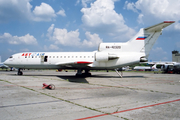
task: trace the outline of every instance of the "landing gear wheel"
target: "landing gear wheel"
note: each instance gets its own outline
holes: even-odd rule
[[[18,75],[23,75],[23,73],[24,72],[20,71],[19,70]]]
[[[76,74],[76,77],[81,77],[83,75],[81,74]]]
[[[84,74],[83,72],[82,74],[82,69],[78,69],[78,72],[76,73],[76,77],[90,77],[91,76],[91,72],[90,74],[89,70],[85,70]]]
[[[90,77],[91,75],[90,70],[85,70],[84,76]]]
[[[19,67],[17,75],[23,75],[23,73]]]
[[[82,76],[89,77],[91,76],[91,73],[82,73]]]
[[[88,73],[87,76],[90,77],[91,75],[91,73]]]

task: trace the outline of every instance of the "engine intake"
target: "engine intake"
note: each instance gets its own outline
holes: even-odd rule
[[[140,60],[140,62],[147,62],[149,60],[147,58],[143,57],[141,57]]]
[[[119,58],[117,55],[108,53],[106,52],[96,52],[95,55],[95,61],[100,62],[106,62],[110,60],[113,60]]]

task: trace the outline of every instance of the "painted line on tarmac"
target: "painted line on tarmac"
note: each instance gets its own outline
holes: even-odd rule
[[[10,105],[0,106],[0,108],[13,107],[22,106],[31,105],[42,104],[51,103],[58,102],[62,102],[62,100],[56,100],[54,101],[48,101],[42,102],[30,103],[18,104],[14,105]]]
[[[167,81],[165,82],[157,82],[147,83],[139,84],[135,84],[123,85],[124,86],[132,86],[145,85],[158,84],[167,83],[174,82],[172,81]],[[118,86],[117,85],[117,87],[118,87]]]
[[[94,118],[101,117],[103,116],[116,114],[130,111],[141,109],[145,108],[152,107],[165,104],[171,103],[175,102],[180,101],[180,99],[176,99],[176,100],[169,101],[155,104],[144,106],[130,109],[120,111],[107,114],[102,114],[88,117],[77,119],[75,120],[85,120]]]
[[[83,88],[77,88],[63,87],[57,87],[54,89],[70,89],[77,90],[86,89],[84,90],[93,89],[98,89],[111,88],[109,87],[97,87]],[[0,86],[9,87],[20,87],[23,85],[0,85]],[[28,87],[38,88],[42,88],[42,86],[25,86],[23,87],[27,87],[30,88]]]
[[[0,108],[13,107],[24,106],[31,105],[42,104],[51,103],[58,102],[62,102],[62,100],[56,100],[54,101],[47,101],[43,102],[29,103],[20,104],[12,105],[8,105],[0,106]],[[76,100],[87,99],[91,99],[96,97],[87,97],[85,98],[81,98],[69,99],[66,100]]]

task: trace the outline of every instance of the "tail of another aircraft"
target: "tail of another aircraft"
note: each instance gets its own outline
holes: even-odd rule
[[[145,28],[140,29],[140,31],[131,39],[128,42],[124,43],[101,43],[99,46],[99,51],[102,52],[136,52],[145,53],[145,57],[148,57],[149,55],[149,53],[152,47],[161,33],[163,28],[164,28],[175,22],[176,21],[164,21],[164,22]]]

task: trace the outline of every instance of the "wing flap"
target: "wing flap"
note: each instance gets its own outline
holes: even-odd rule
[[[164,22],[157,24],[143,29],[146,31],[151,32],[156,31],[160,31],[164,28],[175,22],[176,21],[164,21]]]

